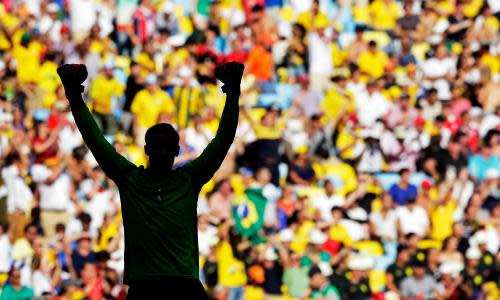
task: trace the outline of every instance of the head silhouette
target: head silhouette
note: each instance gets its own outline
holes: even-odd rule
[[[152,168],[166,169],[166,167],[173,165],[174,159],[179,154],[179,135],[172,125],[165,123],[161,123],[153,126],[148,129],[145,136],[145,140],[146,144],[144,148],[145,152],[149,159],[149,167]]]

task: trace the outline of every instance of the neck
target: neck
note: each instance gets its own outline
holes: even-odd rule
[[[161,165],[155,164],[150,164],[148,168],[147,169],[153,177],[158,178],[166,178],[172,171],[172,165],[174,164],[159,164]]]

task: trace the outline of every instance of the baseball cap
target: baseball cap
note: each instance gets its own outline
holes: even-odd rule
[[[55,3],[53,2],[47,5],[47,11],[50,13],[57,13],[59,10],[59,6]]]
[[[476,247],[469,247],[466,252],[466,258],[470,260],[475,259],[479,259],[481,258],[481,254],[480,250]]]
[[[320,245],[326,242],[328,238],[324,233],[317,229],[312,229],[309,235],[309,242],[312,244],[316,245]]]
[[[145,84],[149,85],[156,84],[158,81],[157,77],[153,74],[150,74],[146,76],[145,80]]]
[[[279,233],[279,240],[282,242],[291,242],[294,238],[294,233],[292,229],[288,228],[284,229]]]

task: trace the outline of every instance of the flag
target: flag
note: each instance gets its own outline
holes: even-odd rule
[[[246,237],[255,237],[264,225],[264,211],[267,200],[262,193],[262,189],[247,189],[244,193],[233,200],[233,217],[235,221],[235,228],[238,233]]]

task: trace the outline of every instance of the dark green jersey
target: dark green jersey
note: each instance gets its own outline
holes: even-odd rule
[[[155,178],[143,167],[137,167],[119,154],[115,150],[105,139],[80,96],[70,101],[75,120],[84,140],[106,175],[115,181],[120,191],[125,237],[125,261],[124,282],[128,284],[140,278],[172,276],[198,278],[198,250],[196,206],[200,189],[214,174],[222,162],[234,138],[238,120],[238,95],[228,97],[221,119],[217,135],[198,158],[186,165],[171,172],[166,179]]]

